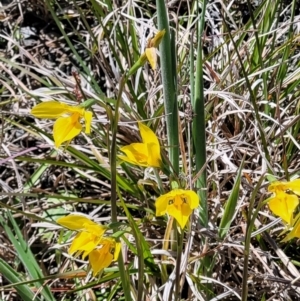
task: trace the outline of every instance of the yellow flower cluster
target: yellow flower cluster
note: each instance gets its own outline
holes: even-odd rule
[[[142,139],[142,143],[133,143],[120,149],[127,156],[120,155],[119,158],[129,163],[144,167],[161,167],[162,161],[160,151],[160,145],[157,137],[153,131],[148,127],[139,122],[139,128]],[[156,216],[162,216],[166,213],[175,218],[181,228],[184,228],[193,210],[199,206],[199,198],[197,194],[191,190],[175,189],[167,193],[158,197],[155,203],[156,209]]]
[[[88,256],[90,265],[95,277],[102,269],[107,267],[114,261],[116,261],[119,255],[121,244],[111,237],[104,236],[107,228],[92,221],[88,218],[80,215],[73,214],[58,219],[57,223],[71,230],[78,232],[73,240],[68,252],[71,255],[80,256],[84,259]],[[139,122],[138,124],[142,140],[142,143],[135,143],[125,146],[120,149],[125,155],[120,155],[119,158],[128,163],[144,167],[161,167],[162,163],[161,153],[159,141],[154,132],[147,126]],[[188,220],[194,209],[199,206],[199,198],[195,191],[179,189],[175,189],[157,198],[156,203],[156,216],[160,216],[167,214],[175,218],[182,230],[186,225]],[[52,102],[52,105],[57,109],[51,116],[57,116],[59,111],[62,114],[66,112],[72,115],[69,117],[58,117],[61,118],[69,118],[75,115],[74,119],[79,123],[78,119],[80,116],[89,120],[89,117],[85,117],[87,112],[83,108],[65,106]],[[47,115],[42,111],[48,106],[41,106],[32,110],[34,114]],[[54,135],[55,141],[60,143],[72,139],[70,136],[60,140]],[[46,116],[49,118],[51,112]],[[66,108],[65,112],[62,108]],[[86,127],[89,127],[89,123]]]
[[[78,232],[73,241],[69,249],[68,253],[71,255],[80,256],[81,254],[83,259],[89,256],[89,262],[93,271],[93,276],[96,276],[100,271],[109,266],[112,262],[117,260],[120,252],[121,244],[111,237],[105,237],[104,234],[106,232],[107,228],[92,221],[88,218],[81,215],[71,214],[71,215],[57,219],[57,223],[71,230]]]
[[[121,244],[112,237],[104,236],[107,228],[90,220],[90,219],[81,215],[72,214],[58,219],[57,223],[77,233],[72,242],[68,252],[70,255],[81,256],[84,260],[87,256],[93,273],[95,277],[100,271],[109,266],[112,262],[117,260],[120,252]],[[84,119],[85,129],[85,133],[89,134],[91,132],[92,112],[86,111],[85,106],[71,106],[61,102],[53,101],[47,101],[39,104],[32,108],[31,114],[37,118],[56,119],[53,129],[53,135],[55,146],[59,147],[65,142],[69,142],[82,131],[82,127],[81,120]],[[161,151],[158,138],[154,132],[147,126],[140,122],[138,122],[142,143],[135,143],[119,148],[123,155],[118,156],[121,160],[131,164],[145,167],[162,168],[162,162]],[[193,190],[175,189],[162,195],[156,199],[156,216],[161,216],[167,214],[173,217],[181,228],[184,229],[194,209],[198,207],[200,201],[198,196]],[[157,61],[156,51],[165,33],[165,29],[157,33],[154,38],[149,41],[144,53],[142,53],[138,61],[128,73],[131,74],[148,61],[153,69],[156,69]]]
[[[270,184],[268,188],[268,192],[273,192],[273,196],[269,200],[268,204],[270,209],[273,213],[281,218],[286,224],[292,228],[291,232],[287,236],[284,240],[285,241],[289,240],[295,237],[300,238],[300,218],[294,218],[294,213],[296,208],[299,204],[298,196],[300,196],[300,179],[299,179],[288,182],[284,182],[276,181]]]

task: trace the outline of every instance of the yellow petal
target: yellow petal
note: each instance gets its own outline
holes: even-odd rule
[[[294,238],[300,238],[300,214],[298,214],[294,220],[292,229],[282,241],[283,242],[289,241],[290,240]]]
[[[163,30],[156,32],[158,33],[154,36],[155,37],[151,39],[150,44],[149,46],[151,47],[155,47],[157,48],[161,42],[161,41],[164,36],[166,31],[165,30],[164,28]]]
[[[140,122],[138,124],[143,143],[147,145],[147,150],[148,148],[147,156],[149,153],[149,157],[147,161],[148,162],[148,166],[156,167],[160,167],[162,162],[160,148],[159,140],[158,139],[154,132],[147,126]]]
[[[295,209],[298,205],[299,201],[297,196],[288,194],[284,192],[277,192],[273,198],[271,198],[268,204],[270,209],[273,213],[273,214],[277,215],[282,218],[282,220],[289,224],[292,220],[293,218],[293,214]]]
[[[79,232],[75,237],[70,247],[69,252],[70,255],[75,253],[76,252],[82,253],[83,251],[83,258],[84,258],[93,250],[97,247],[100,242],[102,238],[101,236],[96,236],[90,233],[86,232]]]
[[[269,185],[268,190],[270,192],[274,192],[274,193],[278,192],[282,191],[281,192],[286,190],[284,182],[275,181],[273,182]]]
[[[165,214],[166,214],[167,208],[169,203],[170,202],[168,201],[173,199],[173,197],[169,197],[168,194],[164,194],[157,198],[155,203],[156,209],[156,216],[161,216]]]
[[[109,237],[103,238],[102,238],[99,244],[100,246],[89,254],[89,261],[91,265],[93,272],[94,277],[97,273],[98,273],[103,269],[107,267],[114,261],[118,258],[121,246],[121,244],[116,242],[114,238]]]
[[[166,194],[168,196],[173,199],[177,198],[179,196],[182,201],[182,202],[186,203],[192,208],[190,209],[194,209],[198,207],[200,202],[199,203],[199,198],[197,194],[193,191],[191,190],[177,189],[173,189],[173,190]]]
[[[97,225],[97,226],[99,225],[88,218],[82,215],[70,214],[70,215],[57,219],[56,222],[64,227],[69,228],[67,229],[78,231],[84,229],[84,225],[88,224],[91,225]]]
[[[91,130],[92,114],[92,112],[86,111],[84,112],[85,126],[85,133],[90,134]]]
[[[290,182],[287,182],[285,183],[286,189],[291,191],[296,194],[300,196],[300,179],[297,179]]]
[[[71,106],[67,105],[67,112],[68,114],[72,114],[77,113],[80,117],[84,118],[85,112],[86,112],[84,108],[79,106]]]
[[[191,209],[194,209],[198,207],[200,202],[199,198],[196,192],[195,192],[191,190],[179,190],[183,198],[186,198]]]
[[[161,166],[162,162],[160,151],[160,146],[152,143],[153,144],[147,144],[148,150],[148,154],[147,165],[152,167],[156,167],[158,168]]]
[[[92,251],[89,255],[89,262],[93,271],[93,275],[94,277],[102,270],[110,265],[113,260],[113,256],[109,251],[109,245],[105,245],[100,249],[96,249]]]
[[[192,212],[188,198],[184,197],[183,190],[175,189],[177,190],[173,190],[174,195],[176,193],[172,202],[169,202],[169,205],[167,209],[167,213],[175,218],[179,224],[182,229],[184,228],[188,220],[188,219]]]
[[[88,218],[80,215],[71,215],[58,219],[57,222],[61,225],[72,230],[82,231],[75,236],[69,250],[69,254],[73,254],[76,252],[80,253],[84,252],[83,257],[87,256],[92,250],[96,248],[100,241],[107,228],[92,221]]]
[[[182,206],[178,207],[174,205],[169,205],[168,208],[167,212],[169,215],[174,217],[182,229],[184,228],[188,220],[190,215],[191,215],[192,211],[188,206],[183,206],[185,207],[184,209],[186,210],[182,210]]]
[[[116,242],[115,245],[114,256],[113,261],[117,261],[118,259],[121,248],[121,244],[120,242]]]
[[[149,62],[150,65],[153,70],[155,70],[157,65],[157,58],[156,49],[153,47],[149,48],[146,48],[145,53]]]
[[[84,245],[86,241],[83,239],[86,239],[86,237],[82,237],[82,235],[80,235],[84,232],[81,232],[79,233],[75,236],[69,249],[68,252],[70,255],[75,254],[73,253],[78,252],[82,244],[83,241]],[[88,240],[89,242],[89,239]]]
[[[138,122],[138,124],[143,143],[146,144],[153,144],[159,146],[160,146],[158,139],[154,132],[147,126],[140,122]]]
[[[58,118],[54,124],[53,133],[56,148],[57,147],[59,147],[63,142],[71,140],[75,137],[81,132],[82,128],[82,127],[79,121],[79,115],[80,114],[76,113],[68,117],[62,117]]]
[[[128,156],[119,156],[120,159],[135,165],[144,166],[148,166],[147,164],[148,156],[148,152],[147,145],[143,143],[133,143],[129,145],[121,148],[119,149],[127,155]]]
[[[55,119],[62,116],[63,114],[67,113],[70,106],[66,105],[66,104],[55,101],[47,101],[49,102],[44,102],[37,105],[32,108],[31,113],[34,116],[40,118]]]
[[[300,196],[300,179],[298,179],[288,182],[283,182],[277,181],[273,182],[269,185],[268,190],[270,192],[275,192],[275,193],[279,191],[284,192],[288,190],[289,190],[296,194]]]

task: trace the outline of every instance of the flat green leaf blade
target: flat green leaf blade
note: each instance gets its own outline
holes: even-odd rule
[[[10,265],[0,258],[0,274],[2,275],[12,284],[21,282],[21,279],[17,276],[19,276]],[[34,294],[27,285],[23,284],[21,285],[15,285],[14,288],[17,292],[21,299],[25,301],[30,301],[34,300],[39,301],[40,299],[36,297],[35,296]]]
[[[7,220],[4,219],[4,215],[0,215],[0,223],[9,239],[13,245],[18,255],[18,256],[24,267],[32,279],[36,279],[35,285],[40,288],[40,287],[44,287],[42,288],[41,293],[47,301],[56,301],[52,294],[48,286],[43,286],[42,278],[44,277],[38,264],[27,243],[24,239],[22,234],[16,222],[9,211],[7,211],[6,214],[8,218],[10,225],[8,226]]]
[[[243,168],[244,162],[244,160],[243,160],[240,167],[237,177],[230,195],[225,206],[224,214],[223,215],[220,224],[218,234],[221,239],[222,239],[226,236],[228,232],[235,214],[237,207],[236,209],[239,194],[241,179],[241,173]]]

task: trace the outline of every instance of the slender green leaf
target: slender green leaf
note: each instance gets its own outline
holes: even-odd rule
[[[220,222],[218,234],[220,238],[220,239],[224,239],[226,235],[227,235],[234,217],[236,215],[237,211],[237,203],[239,196],[240,191],[241,175],[244,164],[244,159],[241,164],[233,187],[229,197],[225,205],[225,209]]]
[[[0,223],[11,242],[17,252],[18,256],[24,267],[32,279],[36,279],[35,283],[36,287],[41,288],[41,293],[47,301],[53,301],[55,300],[48,286],[43,284],[44,283],[40,280],[44,277],[40,268],[26,241],[25,241],[21,232],[16,222],[9,211],[5,212],[8,220],[12,227],[10,227],[4,217],[0,215]]]
[[[14,284],[14,288],[22,299],[24,301],[37,301],[41,300],[37,297],[35,297],[35,295],[26,284],[22,284],[16,285],[16,283],[20,283],[21,279],[19,278],[19,274],[7,263],[1,258],[0,259],[0,274],[7,279],[10,283]],[[1,292],[1,287],[0,290]]]

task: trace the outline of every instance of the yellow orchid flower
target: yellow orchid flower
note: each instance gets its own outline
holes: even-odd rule
[[[175,189],[157,198],[155,203],[156,209],[156,216],[160,216],[167,213],[175,218],[182,229],[184,228],[193,210],[199,206],[199,198],[197,194],[191,190]]]
[[[293,214],[295,209],[299,203],[298,197],[295,195],[300,195],[300,179],[287,182],[276,181],[271,183],[268,188],[268,191],[274,193],[274,196],[270,198],[269,203],[269,207],[272,212],[282,218],[287,224],[291,224],[293,220]],[[287,191],[295,193],[293,194],[287,192]]]
[[[79,256],[82,252],[84,258],[93,250],[98,246],[106,230],[106,227],[100,225],[92,221],[86,217],[79,215],[72,215],[71,215],[57,219],[57,223],[71,230],[80,231],[75,237],[71,245],[68,253],[71,255],[75,253]]]
[[[116,242],[114,238],[110,237],[105,237],[103,236],[107,228],[92,221],[88,218],[80,215],[71,215],[57,219],[57,223],[71,230],[79,231],[73,240],[68,252],[71,255],[75,253],[75,257],[76,256],[82,255],[83,260],[86,256],[89,256],[89,262],[93,271],[94,276],[100,272],[103,269],[107,267],[114,261],[118,258],[121,246],[120,242]]]
[[[57,119],[54,124],[53,135],[56,147],[59,147],[63,142],[71,140],[76,136],[82,131],[82,126],[80,123],[80,119],[84,118],[85,122],[85,133],[89,134],[91,130],[92,112],[86,111],[83,107],[77,106],[72,106],[62,103],[55,101],[47,101],[39,104],[32,108],[31,113],[34,116],[38,118]]]
[[[151,129],[145,125],[139,122],[138,124],[140,132],[142,139],[142,143],[133,143],[127,146],[120,148],[121,151],[127,155],[125,156],[122,155],[118,156],[120,159],[130,163],[136,165],[147,167],[160,167],[162,161],[160,151],[160,145],[157,137]]]
[[[111,238],[107,237],[109,238],[102,238],[101,242],[100,243],[100,247],[92,251],[89,255],[89,262],[93,271],[94,276],[99,273],[102,269],[107,268],[112,262],[117,260],[120,252],[121,247],[120,243],[115,241],[115,239]]]

